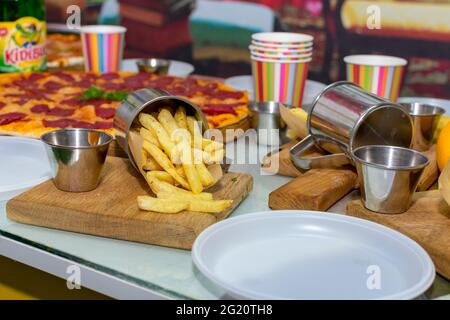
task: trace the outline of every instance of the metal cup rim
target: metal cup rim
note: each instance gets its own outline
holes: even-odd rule
[[[437,105],[426,103],[414,102],[410,102],[408,103],[398,103],[403,107],[405,107],[406,111],[412,116],[417,117],[434,116],[438,116],[443,114],[445,113],[445,109]],[[425,107],[434,110],[433,112],[423,113],[416,113],[413,111],[411,111],[411,107],[416,105]]]
[[[429,159],[424,155],[420,152],[412,149],[402,147],[385,145],[369,145],[367,146],[361,146],[351,151],[351,156],[353,160],[365,165],[385,170],[398,171],[410,171],[425,168],[429,163]],[[413,166],[392,166],[370,162],[361,158],[356,155],[357,152],[362,149],[366,149],[367,148],[386,148],[404,151],[404,152],[408,152],[416,156],[419,156],[424,162],[420,164]]]
[[[64,129],[59,129],[48,132],[45,133],[41,135],[40,140],[44,143],[52,147],[67,149],[93,149],[102,147],[107,145],[111,143],[114,139],[114,137],[110,134],[100,130],[95,129],[81,128],[66,128]],[[47,138],[50,135],[64,132],[68,132],[69,131],[75,131],[96,132],[100,134],[104,135],[107,137],[107,141],[103,143],[95,145],[85,146],[71,146],[55,144],[48,141]]]

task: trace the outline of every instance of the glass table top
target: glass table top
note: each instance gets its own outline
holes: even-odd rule
[[[223,297],[225,293],[220,289],[203,277],[193,265],[190,251],[143,244],[44,228],[17,223],[6,218],[5,202],[0,202],[0,235],[10,238],[86,266],[103,272],[172,298],[189,299],[217,299]],[[257,146],[256,142],[245,139],[239,139],[236,143],[227,145],[227,157],[235,160],[243,155],[239,148],[246,146],[245,156],[254,164],[234,164],[230,167],[230,171],[252,173],[254,181],[253,189],[249,196],[238,206],[231,216],[235,216],[253,212],[269,210],[267,202],[269,193],[291,179],[287,177],[261,174],[259,160],[272,149],[265,146]],[[450,293],[450,286],[448,282],[438,277],[436,291],[441,295]],[[341,213],[344,207],[341,203],[334,207],[330,211]]]

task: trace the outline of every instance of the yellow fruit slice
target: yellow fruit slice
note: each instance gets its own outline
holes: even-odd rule
[[[437,158],[438,166],[441,171],[443,170],[450,158],[450,123],[447,123],[440,133],[437,142],[436,154]]]

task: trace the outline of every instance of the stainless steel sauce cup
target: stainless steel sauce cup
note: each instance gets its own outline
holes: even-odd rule
[[[382,213],[402,213],[409,209],[411,204],[412,198],[424,169],[429,162],[426,156],[415,150],[399,147],[380,145],[372,145],[357,148],[353,150],[352,157],[356,167],[361,188],[361,194],[364,206],[369,210]]]
[[[414,127],[414,132],[413,149],[420,151],[426,151],[431,147],[433,138],[437,123],[440,119],[441,115],[445,113],[444,109],[440,107],[428,104],[418,103],[400,103],[410,115],[412,119]]]
[[[251,121],[252,127],[258,131],[258,139],[259,143],[267,145],[281,145],[286,139],[286,125],[283,121],[280,114],[280,103],[271,101],[272,102],[254,102],[249,105],[249,108],[251,112]]]
[[[184,106],[186,110],[187,115],[192,115],[201,123],[203,132],[208,131],[208,123],[200,108],[187,100],[179,97],[169,95],[167,92],[160,90],[147,88],[145,89],[141,89],[129,94],[127,98],[123,100],[116,112],[114,120],[114,126],[116,131],[115,136],[118,143],[127,154],[134,167],[139,170],[128,146],[129,142],[129,134],[130,130],[142,128],[142,125],[139,123],[138,116],[141,112],[149,113],[158,111],[162,107],[171,107],[175,108],[179,106]]]
[[[169,70],[170,64],[170,60],[160,59],[154,58],[151,58],[147,59],[140,59],[136,61],[136,64],[138,68],[139,72],[143,72],[155,74],[167,74]]]
[[[58,189],[71,192],[82,192],[94,190],[98,185],[100,180],[100,176],[106,157],[110,142],[114,139],[111,135],[101,131],[90,129],[63,129],[49,132],[42,135],[41,139],[45,144],[52,170],[53,181]]]

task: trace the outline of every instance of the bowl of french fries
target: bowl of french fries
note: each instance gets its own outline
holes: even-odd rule
[[[211,213],[221,212],[231,207],[233,201],[226,199],[214,199],[213,194],[207,191],[218,182],[223,174],[221,163],[224,157],[224,144],[218,140],[204,138],[202,133],[208,129],[208,124],[199,107],[181,98],[171,96],[162,91],[154,89],[141,89],[129,95],[127,99],[123,101],[117,112],[114,122],[117,132],[116,136],[119,144],[126,152],[134,167],[140,172],[147,182],[153,194],[139,196],[137,200],[138,205],[141,210],[163,213],[173,214],[185,211]]]

